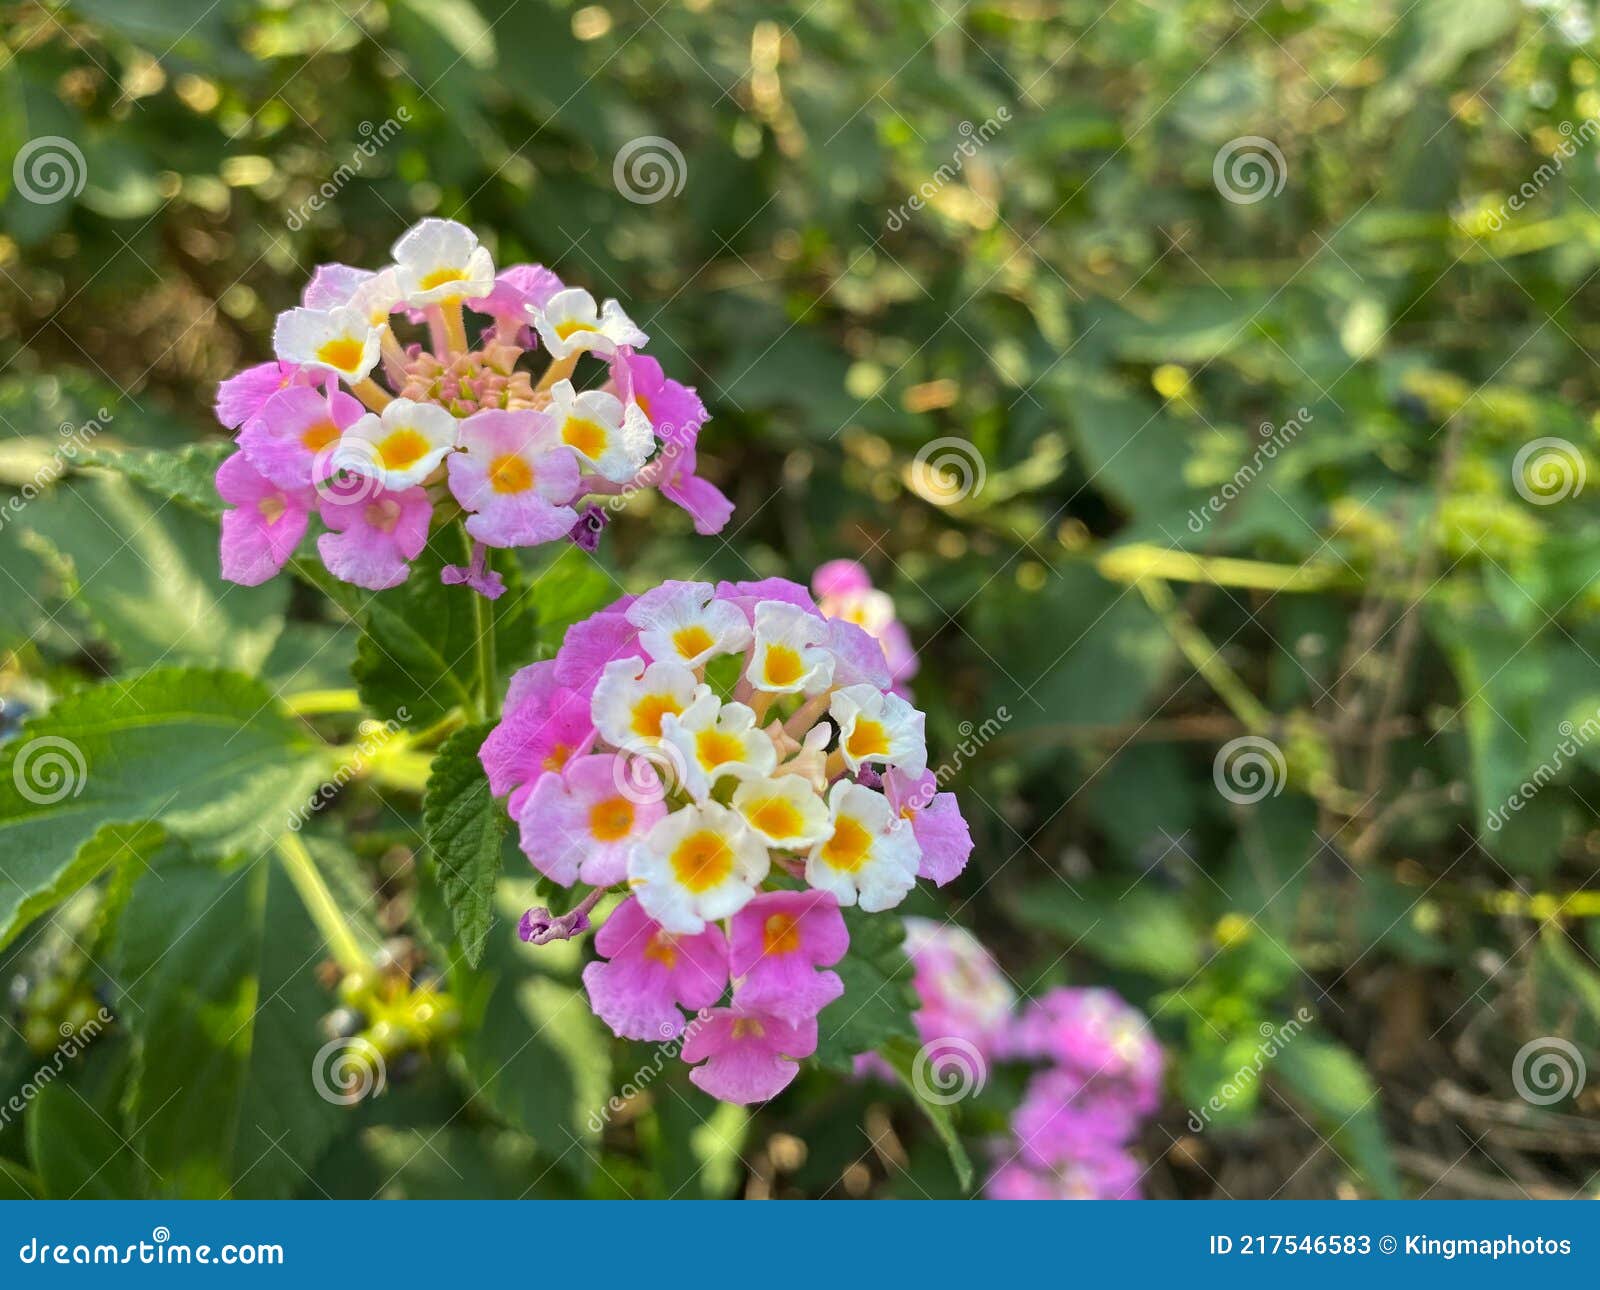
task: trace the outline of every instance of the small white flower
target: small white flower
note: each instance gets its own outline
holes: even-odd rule
[[[841,780],[833,786],[828,801],[833,833],[810,850],[805,869],[806,881],[812,886],[832,893],[841,905],[858,904],[867,912],[877,912],[897,906],[915,883],[921,854],[909,824],[897,819],[884,796],[858,784]]]
[[[334,449],[330,465],[379,481],[386,490],[400,490],[423,483],[457,444],[458,422],[448,411],[436,405],[395,398],[378,414],[368,413],[346,429]]]
[[[414,307],[443,303],[449,300],[484,296],[493,288],[495,273],[492,258],[471,230],[456,221],[430,218],[419,222],[398,239],[393,248],[399,287],[407,303]]]
[[[803,776],[783,773],[775,778],[750,778],[742,781],[733,794],[731,805],[751,829],[773,846],[794,850],[801,850],[824,841],[831,835],[833,825],[826,804]]]
[[[391,314],[404,303],[404,295],[399,284],[398,271],[391,266],[368,277],[353,292],[348,303],[349,307],[362,313],[373,328],[387,327]]]
[[[301,307],[288,310],[278,315],[274,332],[274,350],[280,360],[332,373],[353,384],[367,377],[379,359],[379,339],[364,313],[358,309],[342,306],[328,311]]]
[[[755,609],[755,646],[747,678],[756,689],[773,693],[803,693],[813,695],[823,692],[831,684],[835,662],[834,655],[821,643],[829,637],[827,621],[799,607],[782,601],[761,601]]]
[[[869,762],[896,768],[913,777],[921,776],[926,769],[925,715],[900,696],[882,691],[867,683],[840,688],[831,697],[829,713],[839,728],[839,751],[853,773]]]
[[[729,774],[739,778],[766,775],[776,767],[777,755],[771,737],[756,727],[756,714],[743,703],[722,703],[708,687],[703,687],[693,703],[680,714],[665,714],[661,720],[662,739],[682,753],[684,768],[684,788],[698,801],[708,797],[716,781]]]
[[[738,606],[716,599],[712,584],[670,581],[640,597],[627,611],[627,620],[640,629],[640,643],[653,659],[674,661],[696,669],[715,656],[742,652],[751,640],[750,624]]]
[[[643,658],[631,657],[608,662],[590,700],[592,718],[602,737],[613,746],[630,750],[654,746],[661,741],[663,717],[682,713],[694,702],[701,687],[692,670],[668,661],[651,662],[647,667]]]
[[[601,391],[577,392],[570,380],[561,380],[552,385],[549,413],[555,424],[560,442],[572,449],[581,461],[609,481],[622,483],[631,479],[648,458],[656,440],[647,417],[634,403],[625,407],[615,396]]]
[[[614,299],[609,299],[597,310],[595,299],[583,288],[566,288],[550,298],[543,310],[529,306],[530,318],[547,350],[553,358],[564,359],[581,352],[590,351],[601,357],[611,357],[619,346],[639,347],[647,343],[649,337],[633,323]]]
[[[744,907],[767,876],[770,862],[766,847],[735,813],[714,802],[687,806],[657,822],[629,854],[628,879],[646,913],[671,934],[695,934],[703,931],[706,921],[729,917]]]

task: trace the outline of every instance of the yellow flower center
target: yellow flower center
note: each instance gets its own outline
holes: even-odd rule
[[[841,816],[836,822],[833,836],[822,846],[821,859],[831,867],[844,872],[855,872],[864,864],[870,851],[873,839],[872,834],[855,819],[849,816]]]
[[[736,736],[722,731],[711,729],[699,733],[696,737],[696,755],[702,767],[709,770],[728,763],[741,760],[744,753],[743,741]]]
[[[675,877],[681,885],[697,895],[724,883],[733,871],[734,855],[724,838],[719,834],[706,828],[690,835],[676,847],[671,856],[671,863]]]
[[[574,319],[564,321],[556,325],[555,330],[558,337],[564,340],[579,332],[593,332],[599,329],[592,324],[581,320]]]
[[[771,839],[784,839],[799,835],[804,827],[804,820],[798,809],[785,798],[775,797],[754,803],[747,811],[747,819],[754,828]]]
[[[497,458],[492,462],[488,474],[490,486],[494,492],[502,494],[513,494],[526,491],[533,486],[534,475],[531,467],[524,458],[516,454],[507,454]]]
[[[269,525],[277,522],[283,515],[287,508],[283,496],[279,494],[275,494],[262,498],[257,504],[257,509],[266,520]]]
[[[364,517],[369,526],[386,533],[392,531],[399,517],[401,510],[400,504],[389,497],[380,501],[370,503],[365,507]]]
[[[604,453],[608,442],[608,433],[605,427],[590,419],[577,417],[568,417],[562,428],[562,441],[585,457],[596,459]]]
[[[325,342],[315,351],[318,361],[340,372],[352,372],[360,365],[364,355],[365,346],[362,340],[352,337],[338,337]]]
[[[620,796],[595,803],[589,811],[589,829],[594,839],[600,842],[614,842],[628,835],[633,828],[635,817],[635,808],[632,802]]]
[[[846,743],[847,750],[857,761],[876,756],[885,756],[890,752],[887,731],[882,723],[858,715],[851,734]]]
[[[790,953],[798,949],[800,944],[799,919],[789,914],[773,914],[766,919],[763,929],[763,943],[765,952],[772,955]]]
[[[319,452],[340,437],[340,430],[330,419],[311,425],[302,432],[300,439],[303,446],[312,453]]]
[[[764,1027],[756,1018],[740,1017],[734,1021],[731,1035],[735,1038],[742,1038],[748,1036],[759,1038],[764,1035]]]
[[[632,716],[632,729],[638,735],[659,738],[661,734],[661,720],[668,712],[678,716],[683,708],[671,694],[647,694],[639,699],[634,706]]]
[[[569,758],[573,750],[568,744],[557,742],[543,761],[543,769],[558,771],[562,769]]]
[[[672,637],[673,644],[682,657],[687,659],[696,657],[713,647],[715,640],[703,625],[695,624],[679,629]]]
[[[660,963],[670,970],[676,966],[677,954],[675,938],[671,934],[664,932],[655,932],[643,948],[643,956]]]
[[[385,469],[398,470],[405,469],[419,460],[429,451],[430,445],[428,440],[416,430],[411,428],[402,428],[387,435],[378,445],[380,459]]]
[[[767,646],[764,661],[764,679],[768,685],[785,686],[792,685],[799,681],[804,674],[805,669],[798,651],[787,645],[774,643]]]
[[[419,287],[424,290],[429,290],[445,284],[464,280],[467,274],[460,268],[440,268],[429,272],[419,279]]]

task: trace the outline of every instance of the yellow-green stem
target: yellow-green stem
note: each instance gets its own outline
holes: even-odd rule
[[[317,926],[335,959],[346,974],[370,971],[371,965],[305,845],[297,833],[281,835],[276,845],[285,868],[313,921]]]
[[[1200,676],[1208,682],[1232,712],[1253,734],[1267,734],[1272,724],[1272,715],[1254,696],[1242,681],[1223,660],[1220,652],[1209,639],[1180,609],[1169,587],[1162,581],[1149,577],[1140,577],[1134,583],[1152,610],[1159,617],[1179,648]]]

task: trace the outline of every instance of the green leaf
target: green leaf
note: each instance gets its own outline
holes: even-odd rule
[[[1381,1118],[1378,1093],[1359,1058],[1341,1044],[1301,1034],[1283,1048],[1275,1058],[1274,1072],[1308,1109],[1323,1133],[1382,1198],[1397,1198],[1400,1193],[1399,1180]]]
[[[460,1048],[463,1065],[480,1098],[506,1123],[527,1133],[547,1151],[561,1156],[577,1141],[591,1140],[597,1132],[592,1117],[603,1107],[610,1090],[610,1040],[594,1016],[583,990],[567,974],[575,971],[581,951],[576,942],[538,947],[526,946],[508,932],[488,939],[482,967],[475,972],[453,964],[452,985],[461,1002],[466,1025]],[[499,884],[496,907],[509,928],[535,895],[531,881],[506,879]]]
[[[1202,939],[1187,913],[1183,896],[1136,878],[1132,884],[1123,880],[1080,882],[1075,892],[1056,880],[1031,884],[1013,903],[1013,914],[1024,923],[1078,944],[1111,966],[1144,972],[1160,979],[1182,981],[1191,976],[1202,962]]]
[[[161,497],[179,501],[213,518],[220,515],[225,506],[215,487],[215,475],[223,460],[234,452],[234,444],[222,440],[187,445],[176,450],[112,451],[91,451],[80,459],[82,464],[97,466],[120,473]]]
[[[121,858],[136,853],[147,836],[140,825],[155,821],[200,848],[223,851],[246,846],[258,852],[278,834],[322,774],[323,762],[301,725],[280,711],[269,690],[245,677],[225,672],[165,669],[145,673],[124,684],[109,682],[68,696],[0,748],[0,946],[9,941],[29,920]]]
[[[446,741],[434,758],[423,802],[424,833],[429,870],[436,875],[467,963],[475,968],[480,963],[493,917],[494,890],[501,863],[501,843],[508,821],[504,808],[494,799],[477,752],[492,726],[482,725],[459,730]]]
[[[903,950],[904,926],[898,918],[863,913],[854,908],[843,911],[851,943],[845,958],[835,968],[846,988],[843,996],[823,1010],[819,1018],[818,1062],[841,1073],[849,1070],[856,1055],[878,1049],[895,1038],[909,1041],[915,1047],[919,1039],[911,1016],[919,1003],[912,987],[913,969]]]
[[[915,1041],[898,1037],[890,1040],[879,1048],[879,1053],[890,1065],[913,1097],[945,1147],[963,1191],[971,1191],[973,1167],[956,1131],[950,1104],[929,1100],[922,1086],[924,1081],[916,1076],[916,1062],[920,1048]]]
[[[253,673],[267,657],[283,625],[290,587],[285,579],[247,588],[224,580],[219,573],[217,524],[186,506],[174,506],[114,475],[72,479],[25,508],[18,522],[58,576],[61,593],[92,620],[94,635],[107,644],[126,668],[178,663],[233,667]]]
[[[28,1108],[26,1125],[30,1157],[47,1199],[135,1200],[147,1194],[150,1173],[119,1129],[68,1082],[56,1081],[42,1087]]]
[[[288,877],[270,856],[227,868],[201,862],[175,845],[136,882],[121,924],[117,971],[122,993],[118,1009],[139,1041],[128,1103],[138,1152],[158,1174],[157,1191],[177,1197],[282,1197],[296,1188],[340,1127],[344,1106],[319,1094],[318,1079],[329,1085],[317,1020],[332,1004],[314,975],[326,952]]]

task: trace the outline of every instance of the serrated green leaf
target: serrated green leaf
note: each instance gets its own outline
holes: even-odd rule
[[[228,441],[215,440],[174,449],[155,449],[139,451],[91,451],[80,458],[80,464],[111,470],[123,475],[161,497],[179,501],[213,518],[220,515],[225,506],[215,487],[215,475],[223,460],[232,454],[236,447]]]
[[[125,684],[111,682],[70,695],[0,748],[0,946],[10,940],[32,916],[87,882],[131,848],[144,822],[156,822],[202,849],[220,851],[249,846],[256,854],[281,831],[322,773],[323,760],[301,726],[279,710],[269,690],[244,676],[225,672],[165,669],[139,675]]]
[[[850,937],[850,949],[835,969],[845,985],[844,995],[820,1013],[817,1058],[823,1065],[842,1072],[850,1069],[855,1055],[876,1050],[895,1038],[909,1040],[914,1047],[918,1041],[912,1014],[919,1004],[912,986],[913,969],[903,950],[904,928],[898,917],[868,914],[853,908],[842,911]]]
[[[438,882],[468,965],[479,965],[494,914],[494,893],[501,862],[501,841],[507,826],[506,812],[494,799],[478,756],[478,750],[492,726],[480,725],[458,731],[437,751],[422,804],[428,865]]]
[[[1320,1129],[1381,1198],[1397,1198],[1400,1193],[1399,1180],[1380,1115],[1378,1092],[1358,1056],[1337,1042],[1301,1035],[1281,1050],[1275,1060],[1274,1073],[1307,1108]]]

